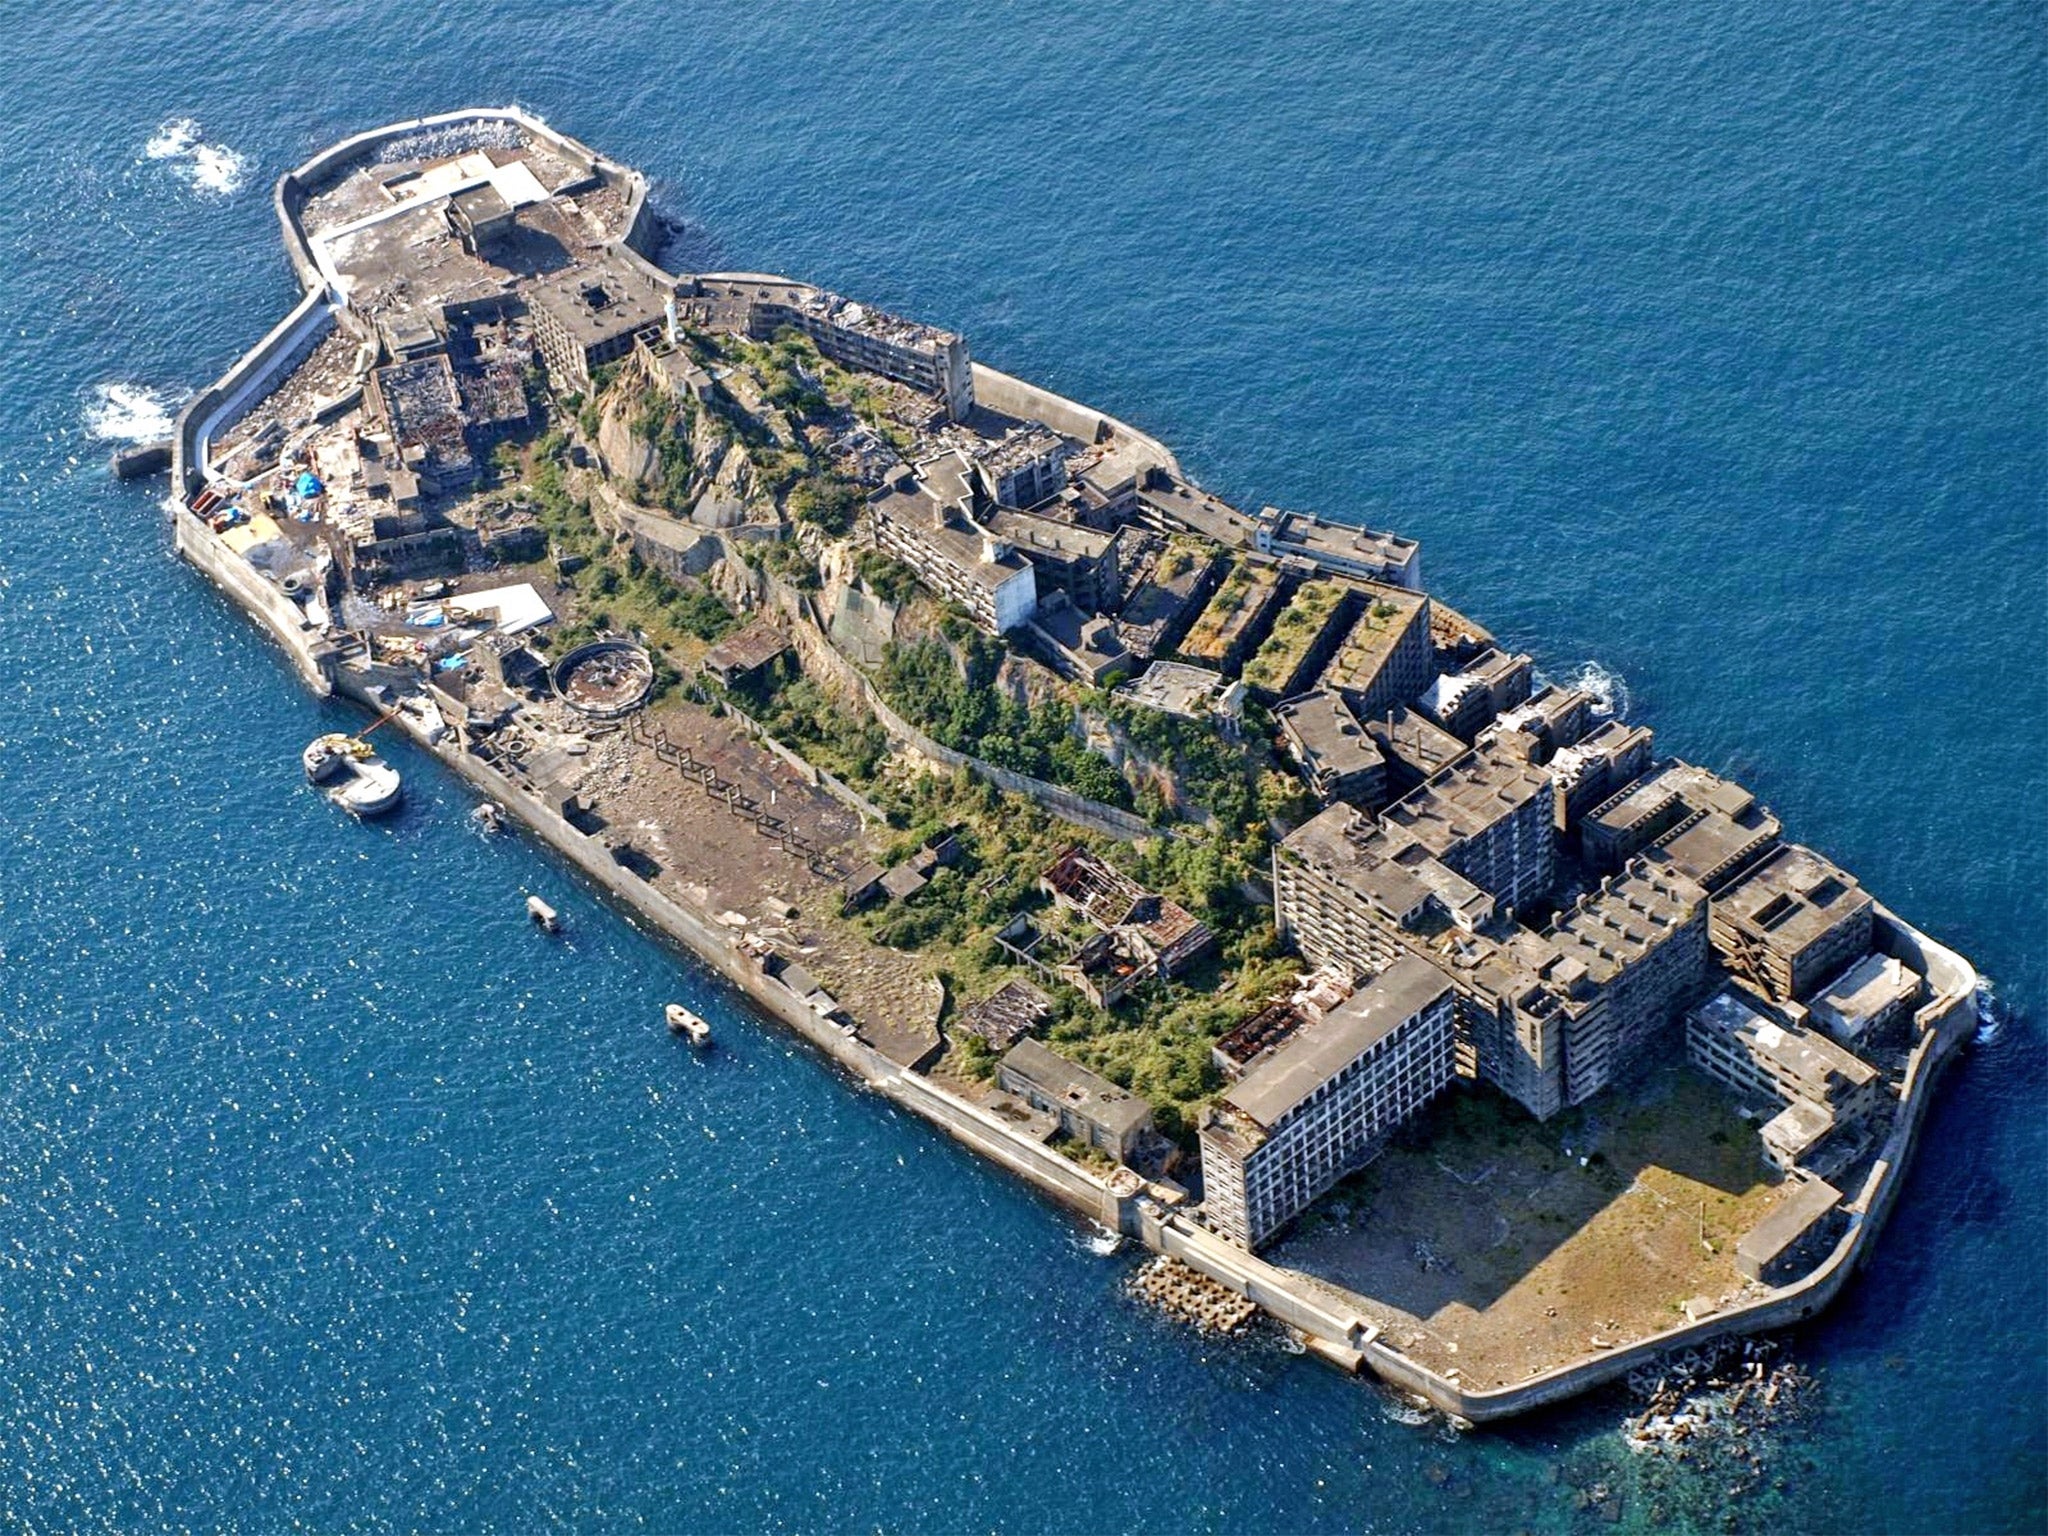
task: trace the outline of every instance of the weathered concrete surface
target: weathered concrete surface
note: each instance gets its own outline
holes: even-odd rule
[[[421,743],[480,790],[491,795],[628,912],[711,967],[856,1077],[1083,1214],[1105,1221],[1244,1294],[1309,1337],[1319,1356],[1348,1366],[1354,1356],[1384,1379],[1475,1423],[1528,1411],[1613,1379],[1661,1352],[1725,1335],[1777,1328],[1814,1315],[1840,1292],[1894,1205],[1939,1069],[1971,1033],[1976,977],[1966,961],[1879,909],[1892,941],[1915,957],[1936,987],[1936,999],[1920,1011],[1926,1034],[1912,1059],[1892,1133],[1852,1206],[1852,1224],[1829,1257],[1806,1278],[1755,1304],[1579,1361],[1510,1388],[1470,1393],[1383,1343],[1373,1322],[1295,1274],[1246,1253],[1161,1205],[1142,1184],[1110,1185],[928,1080],[888,1060],[813,1012],[754,967],[731,939],[618,864],[604,845],[577,832],[538,799],[449,742]],[[479,117],[510,119],[597,162],[592,153],[511,109],[484,109],[392,126],[337,145],[280,180],[276,201],[294,263],[309,291],[298,308],[181,415],[174,453],[176,485],[185,494],[197,488],[206,437],[289,366],[294,348],[316,338],[328,295],[291,206],[294,176],[309,179],[388,138],[425,126]],[[316,693],[333,690],[333,654],[311,640],[297,610],[189,516],[178,517],[178,549],[277,638]],[[632,172],[637,193],[626,243],[643,234],[645,182]]]

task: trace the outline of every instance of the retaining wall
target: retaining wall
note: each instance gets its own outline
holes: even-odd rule
[[[997,787],[1031,800],[1065,821],[1127,841],[1151,837],[1181,835],[1177,829],[1163,829],[1127,811],[1079,795],[1064,788],[998,766],[940,744],[895,712],[868,678],[807,618],[792,633],[807,666],[814,665],[843,687],[858,693],[893,742],[947,768],[965,768]]]
[[[1160,465],[1178,476],[1182,473],[1176,457],[1163,443],[1117,418],[979,362],[971,363],[977,402],[999,412],[1024,419],[1041,421],[1058,431],[1086,442],[1096,442],[1108,431],[1141,444],[1155,455]]]
[[[227,595],[255,617],[286,652],[301,677],[315,694],[324,698],[334,691],[323,657],[329,648],[324,640],[309,629],[302,611],[193,515],[181,508],[174,513],[174,546],[180,555],[209,576]]]

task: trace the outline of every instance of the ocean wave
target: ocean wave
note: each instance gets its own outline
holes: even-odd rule
[[[125,382],[113,382],[96,385],[94,400],[85,407],[84,422],[87,433],[95,439],[112,442],[143,443],[160,441],[172,434],[176,413],[189,395]]]
[[[1977,1045],[1984,1046],[1993,1043],[2000,1035],[2006,1022],[2007,1010],[1997,995],[1995,982],[1990,978],[1979,975],[1975,998],[1979,1024],[1973,1040]]]
[[[227,197],[240,190],[249,164],[245,155],[225,145],[207,141],[196,119],[175,117],[162,123],[143,147],[144,160],[168,163],[172,172],[196,190],[210,196]]]
[[[1626,718],[1630,708],[1630,692],[1624,677],[1597,661],[1589,659],[1581,664],[1563,679],[1564,685],[1590,695],[1595,714],[1615,719]]]

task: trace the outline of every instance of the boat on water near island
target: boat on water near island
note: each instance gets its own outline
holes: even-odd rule
[[[315,739],[302,752],[302,765],[308,782],[322,789],[331,802],[361,818],[378,816],[396,807],[402,795],[402,776],[359,738],[342,733],[329,733]]]
[[[973,361],[964,338],[771,273],[667,273],[651,260],[646,178],[509,107],[390,124],[324,151],[278,181],[275,203],[305,295],[290,317],[182,412],[174,444],[175,546],[282,644],[311,688],[377,709],[376,723],[308,748],[307,775],[360,815],[397,800],[363,736],[391,722],[620,904],[885,1096],[1119,1236],[1163,1257],[1143,1292],[1168,1310],[1229,1332],[1263,1309],[1334,1366],[1372,1373],[1467,1423],[1533,1410],[1713,1338],[1807,1320],[1845,1286],[1897,1199],[1939,1068],[1977,1029],[1975,971],[1802,843],[1744,786],[1657,750],[1616,689],[1556,683],[1424,589],[1416,540],[1300,511],[1242,510],[1191,481],[1167,446],[1114,417]],[[878,746],[827,771],[709,691],[802,681]],[[975,756],[992,722],[964,709],[1001,666],[1067,723],[1024,770]],[[719,637],[704,650],[615,635],[606,596],[651,568]],[[1271,919],[1236,913],[1264,954],[1297,953],[1298,972],[1193,963],[1226,940],[1201,914],[1271,872]],[[700,537],[613,494],[616,464],[656,482],[672,461],[721,532]],[[1123,806],[1186,748],[1210,764],[1186,784],[1212,829],[1162,825]],[[1417,1261],[1489,1297],[1454,1320],[1404,1278]],[[1175,1066],[1134,1087],[1100,1074],[1114,1035]],[[731,480],[704,468],[728,409],[754,420]],[[581,580],[550,555],[554,517],[591,518]],[[954,999],[962,942],[997,990]],[[1335,1184],[1376,1161],[1371,1220]],[[1189,838],[1221,885],[1156,855]],[[1236,790],[1288,777],[1283,816]],[[701,1047],[709,1025],[671,1003],[668,1026]],[[944,826],[907,850],[897,810]],[[933,686],[886,701],[894,663]],[[563,270],[530,271],[535,249],[579,252]],[[1228,1033],[1181,1029],[1195,999]],[[527,895],[532,925],[562,931],[553,906]],[[1662,1211],[1645,1230],[1617,1179]],[[1120,768],[1096,740],[1150,745]],[[488,491],[472,445],[496,442]]]
[[[671,1033],[687,1039],[693,1046],[701,1047],[708,1046],[711,1042],[710,1026],[702,1017],[679,1004],[671,1003],[665,1006],[665,1018]]]

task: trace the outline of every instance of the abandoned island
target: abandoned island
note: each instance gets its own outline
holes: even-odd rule
[[[304,299],[181,415],[172,447],[175,547],[277,638],[311,689],[356,700],[431,753],[616,899],[868,1084],[1157,1258],[1141,1289],[1184,1314],[1227,1327],[1263,1310],[1320,1356],[1477,1422],[1561,1399],[1678,1349],[1807,1318],[1838,1293],[1894,1203],[1939,1068],[1975,1027],[1972,967],[1892,913],[1737,783],[1680,759],[1425,592],[1416,542],[1290,510],[1240,510],[1190,481],[1166,446],[1121,421],[972,360],[965,338],[781,276],[662,271],[645,179],[515,109],[476,109],[385,127],[333,146],[279,180],[274,202]]]

